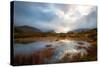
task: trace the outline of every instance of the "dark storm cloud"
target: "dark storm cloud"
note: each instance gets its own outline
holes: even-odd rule
[[[96,27],[97,21],[97,7],[95,6],[79,5],[74,5],[62,4],[46,3],[41,3],[25,2],[15,1],[14,4],[14,24],[17,25],[26,25],[35,27],[40,29],[41,30],[46,31],[50,30],[54,30],[54,31],[59,33],[60,32],[67,32],[71,30],[83,28],[96,28],[97,26]]]

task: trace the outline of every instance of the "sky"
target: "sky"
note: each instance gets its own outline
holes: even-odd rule
[[[31,2],[15,1],[14,4],[14,25],[18,26],[22,26],[25,25],[34,27],[40,29],[42,31],[55,31],[57,33],[68,33],[66,32],[78,29],[88,29],[86,28],[90,29],[98,27],[97,26],[97,7],[95,6],[89,5],[85,5],[69,4],[63,4],[51,3],[47,3]]]

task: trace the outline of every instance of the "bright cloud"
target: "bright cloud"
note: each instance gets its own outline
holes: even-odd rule
[[[47,31],[52,30],[58,33],[62,32],[65,33],[72,30],[86,28],[96,28],[97,20],[97,8],[96,6],[82,5],[75,5],[61,4],[57,4],[41,3],[35,3],[19,2],[15,2],[15,6],[14,9],[15,7],[14,15],[15,13],[14,18],[15,16],[14,21],[14,23],[17,25],[26,25],[33,26],[37,28],[38,28],[43,31]]]

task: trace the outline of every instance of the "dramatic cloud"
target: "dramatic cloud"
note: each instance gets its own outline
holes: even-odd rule
[[[58,33],[62,32],[64,33],[72,30],[86,28],[96,28],[97,20],[97,8],[96,6],[82,5],[74,5],[64,4],[44,3],[39,3],[23,2],[18,2],[18,1],[14,3],[14,24],[17,25],[27,25],[35,27],[43,31],[47,31],[52,30]]]

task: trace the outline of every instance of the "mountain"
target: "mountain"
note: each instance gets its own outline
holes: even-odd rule
[[[30,33],[34,32],[32,33],[36,32],[40,32],[42,31],[34,27],[28,26],[24,25],[26,26],[15,26],[14,28],[14,32],[19,32],[26,33],[26,32]]]
[[[69,32],[85,32],[93,29],[88,29],[84,28],[86,29],[77,29]]]

